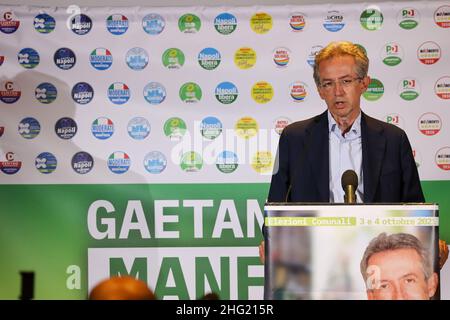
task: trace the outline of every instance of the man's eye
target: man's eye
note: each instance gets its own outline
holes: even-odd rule
[[[343,79],[342,82],[343,85],[348,85],[352,83],[352,80],[350,79]]]
[[[387,283],[384,283],[380,284],[380,289],[381,289],[385,290],[389,288],[389,284]]]
[[[406,278],[405,281],[406,283],[411,284],[415,283],[417,281],[413,278]]]
[[[323,84],[322,82],[322,87],[327,88],[331,86],[331,82],[324,82]]]

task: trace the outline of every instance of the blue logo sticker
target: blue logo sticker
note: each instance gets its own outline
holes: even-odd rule
[[[71,29],[75,34],[80,35],[84,35],[88,33],[91,30],[92,26],[92,21],[90,17],[84,14],[78,14],[73,17],[71,21]]]
[[[221,82],[215,89],[215,96],[218,101],[224,104],[230,104],[234,102],[237,99],[238,95],[238,90],[236,86],[233,83],[229,82]]]
[[[218,118],[210,116],[211,117],[208,117],[204,118],[200,124],[200,131],[203,137],[207,139],[212,140],[216,138],[221,134],[222,130],[222,124]]]
[[[218,156],[216,160],[216,168],[223,173],[231,173],[235,171],[237,169],[238,165],[238,158],[234,152],[228,151],[222,151]]]
[[[35,160],[35,166],[38,171],[43,174],[49,174],[53,172],[56,169],[57,165],[57,160],[55,156],[51,153],[47,152],[43,152],[38,155]]]
[[[112,153],[108,159],[107,163],[110,170],[112,172],[116,174],[122,174],[128,171],[129,168],[131,164],[131,161],[128,155],[124,152],[120,151],[115,151],[117,152]]]
[[[128,29],[129,25],[129,22],[127,17],[121,14],[113,14],[108,17],[106,21],[106,26],[108,31],[114,35],[121,35],[125,33]]]
[[[166,95],[166,91],[163,85],[157,82],[151,82],[145,86],[143,91],[144,97],[148,103],[153,104],[155,104],[154,105],[162,103],[165,99]]]
[[[230,34],[235,31],[235,30],[237,26],[237,20],[235,16],[229,13],[222,13],[217,16],[214,21],[214,25],[216,30],[221,34],[226,35]]]
[[[113,59],[113,57],[111,53],[108,49],[102,48],[97,48],[91,52],[89,59],[91,64],[95,69],[100,70],[104,70],[108,69],[112,65]]]
[[[164,154],[158,151],[151,151],[145,156],[144,161],[144,166],[146,170],[150,173],[154,174],[158,174],[165,170],[167,163],[166,156],[165,158]]]
[[[335,11],[329,11],[326,16],[324,20],[323,26],[329,31],[332,32],[337,32],[341,30],[345,25],[344,18],[342,14],[338,11],[333,10]]]
[[[132,119],[131,119],[128,124],[127,126],[127,130],[130,137],[136,140],[142,140],[146,138],[150,133],[151,129],[151,125],[150,124],[145,118],[141,117],[136,117]]]
[[[85,174],[91,171],[94,165],[94,161],[92,156],[88,153],[83,151],[79,151],[81,152],[78,152],[73,156],[71,161],[73,170],[77,173],[81,174]]]
[[[91,85],[85,82],[80,82],[76,84],[75,84],[71,92],[72,98],[76,103],[81,104],[87,104],[92,101],[93,97],[94,97],[94,93],[93,89]]]
[[[129,67],[134,70],[140,70],[144,69],[147,65],[149,61],[149,57],[147,52],[143,49],[138,47],[136,47],[129,50],[126,55],[126,62]]]
[[[130,91],[129,87],[125,84],[120,82],[116,82],[116,83],[111,84],[109,88],[108,89],[108,97],[112,103],[117,104],[123,104],[127,102],[130,98]]]
[[[18,61],[21,66],[27,69],[32,69],[36,67],[39,63],[40,59],[39,55],[37,51],[31,48],[23,48],[18,54]]]
[[[74,53],[71,49],[67,48],[60,48],[55,52],[54,57],[54,62],[56,66],[63,70],[68,70],[72,68],[75,65],[76,61],[76,57]]]
[[[3,173],[8,174],[13,174],[17,173],[20,169],[23,161],[17,160],[16,155],[12,152],[7,152],[5,155],[5,161],[1,160],[0,161],[0,169]]]
[[[48,104],[52,102],[56,99],[57,95],[57,90],[55,86],[53,84],[44,82],[38,85],[38,86],[35,90],[35,96],[38,101],[45,104]]]
[[[10,34],[16,32],[20,25],[20,22],[15,16],[13,12],[5,12],[0,20],[0,31],[6,34]]]
[[[38,15],[34,18],[34,27],[36,31],[43,34],[47,34],[53,31],[55,28],[56,23],[54,18],[51,16],[47,14],[43,13]]]
[[[14,82],[10,81],[5,81],[0,87],[0,100],[5,103],[10,104],[14,103],[19,100],[21,96],[21,92],[19,87]]]
[[[104,117],[100,117],[93,121],[91,128],[92,133],[96,138],[101,140],[105,140],[109,138],[113,135],[114,131],[114,126],[113,121],[108,118]]]
[[[18,126],[18,131],[21,136],[26,139],[32,139],[36,137],[40,132],[41,127],[37,119],[31,117],[27,117],[27,118],[22,119]]]
[[[72,138],[76,135],[77,131],[77,125],[75,121],[71,118],[67,117],[63,117],[56,122],[55,127],[55,131],[56,135],[62,139],[63,139],[67,140]]]
[[[161,33],[164,30],[165,26],[165,21],[163,17],[161,15],[152,13],[145,16],[142,21],[142,25],[145,32],[151,35],[157,35]]]
[[[323,49],[323,47],[319,45],[316,45],[311,48],[310,53],[307,58],[307,63],[312,67],[314,67],[315,63],[315,58],[319,51]]]

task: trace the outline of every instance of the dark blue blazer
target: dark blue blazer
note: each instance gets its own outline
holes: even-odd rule
[[[329,202],[329,135],[327,111],[310,119],[293,123],[284,129],[279,140],[278,150],[267,202]],[[380,203],[425,202],[410,143],[405,132],[396,126],[374,119],[362,113],[361,118],[362,160],[364,195],[363,202],[368,203]]]

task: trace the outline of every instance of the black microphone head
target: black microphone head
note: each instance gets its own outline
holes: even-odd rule
[[[342,187],[345,191],[345,187],[349,185],[351,185],[356,189],[358,185],[358,177],[355,171],[353,170],[347,170],[342,174],[341,181]]]

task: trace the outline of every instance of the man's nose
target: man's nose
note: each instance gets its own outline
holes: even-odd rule
[[[344,94],[345,93],[344,90],[343,86],[339,81],[335,81],[337,82],[334,82],[334,92],[336,96],[339,96]]]
[[[393,291],[392,294],[392,300],[407,300],[407,295],[405,291],[402,287],[398,285],[394,285]]]

